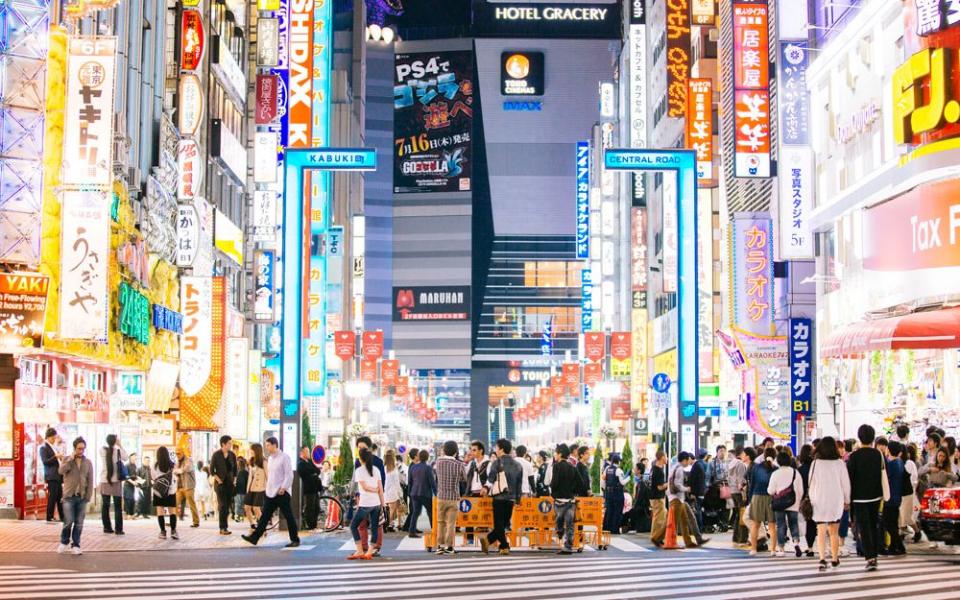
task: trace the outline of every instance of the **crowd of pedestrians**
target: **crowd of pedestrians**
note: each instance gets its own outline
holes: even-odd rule
[[[654,546],[664,546],[670,523],[688,548],[709,543],[703,533],[732,530],[733,543],[756,555],[818,557],[820,571],[835,567],[853,550],[864,559],[866,570],[877,570],[879,555],[905,555],[907,540],[918,544],[923,537],[915,515],[925,489],[954,486],[960,478],[960,452],[954,439],[937,427],[928,428],[922,447],[910,440],[910,429],[902,424],[890,438],[878,437],[870,425],[862,425],[855,441],[823,437],[801,447],[797,455],[768,437],[757,447],[716,448],[716,454],[681,452],[672,459],[659,450],[650,464],[645,457],[631,467],[616,452],[602,459],[599,482],[605,505],[603,529],[615,535],[628,530],[648,532]],[[381,553],[385,533],[399,530],[419,538],[422,515],[437,525],[436,554],[453,554],[458,504],[462,497],[492,497],[493,527],[478,537],[482,552],[511,553],[508,536],[514,507],[522,497],[553,496],[560,555],[573,553],[575,499],[591,495],[590,448],[564,444],[534,453],[505,439],[497,440],[489,455],[483,443],[475,440],[463,453],[456,441],[443,442],[435,459],[427,449],[411,449],[404,454],[388,448],[381,459],[377,446],[365,435],[356,439],[350,527],[357,549],[349,558],[368,560]],[[157,517],[160,539],[179,539],[177,524],[190,511],[192,528],[215,511],[221,536],[230,535],[230,517],[251,527],[243,539],[255,546],[265,534],[278,510],[286,521],[290,548],[301,544],[292,501],[293,467],[274,437],[251,445],[247,456],[237,457],[231,438],[224,435],[208,463],[195,462],[180,449],[157,448],[153,463],[126,451],[116,435],[110,434],[99,451],[102,467],[98,477],[103,532],[123,536],[123,518]],[[79,554],[86,505],[93,499],[95,474],[83,438],[76,438],[68,455],[55,428],[49,428],[39,452],[48,488],[47,521],[58,515],[63,524],[59,551]],[[303,527],[308,530],[318,527],[318,495],[332,484],[333,470],[329,460],[317,466],[304,446],[296,466],[303,498]],[[471,542],[475,531],[464,532]]]

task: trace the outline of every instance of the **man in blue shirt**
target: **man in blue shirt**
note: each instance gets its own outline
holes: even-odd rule
[[[886,475],[888,479],[890,493],[889,498],[883,505],[881,519],[882,529],[889,535],[890,541],[888,547],[880,549],[880,554],[897,555],[902,555],[906,553],[905,547],[899,531],[899,516],[904,484],[904,479],[909,477],[900,458],[903,448],[899,442],[878,438],[875,444],[885,459]],[[882,534],[879,539],[883,540]]]

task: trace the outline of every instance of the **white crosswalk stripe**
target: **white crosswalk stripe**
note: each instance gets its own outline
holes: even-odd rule
[[[130,600],[257,598],[316,598],[326,600],[426,599],[481,600],[514,598],[537,599],[587,598],[595,600],[634,598],[690,598],[707,599],[800,597],[806,600],[836,600],[874,596],[906,598],[956,598],[941,578],[930,575],[945,568],[941,562],[922,558],[907,558],[883,561],[878,573],[865,573],[861,560],[850,560],[828,573],[817,573],[815,560],[749,558],[731,554],[711,555],[658,552],[629,555],[606,553],[560,558],[529,554],[506,557],[465,556],[397,561],[384,560],[311,565],[308,558],[291,566],[127,571],[81,573],[56,569],[0,568],[0,599],[51,598]]]

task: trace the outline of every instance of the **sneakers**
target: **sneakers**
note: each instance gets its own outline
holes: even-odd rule
[[[803,553],[802,552],[800,547],[797,543],[794,548],[796,557],[799,558],[801,557]]]
[[[435,549],[435,554],[437,555],[441,555],[445,554],[446,550],[445,548],[441,547],[437,547],[436,551]]]
[[[245,535],[241,535],[241,538],[252,545],[256,546],[258,541],[252,535],[248,535],[244,534]]]
[[[867,561],[866,567],[865,567],[868,572],[872,572],[877,570],[878,568],[878,564],[876,559],[871,559]]]
[[[808,557],[814,557],[815,555],[814,551],[811,549],[807,549],[805,552],[805,556]]]
[[[509,548],[501,548],[499,551],[499,555],[502,556],[509,556],[510,552]]]
[[[819,566],[818,568],[819,572],[826,572],[828,569],[828,564],[826,560],[820,560],[819,562]]]
[[[73,547],[72,548],[72,554],[77,555],[82,555],[83,553],[80,547],[75,546]]]
[[[846,558],[850,556],[850,552],[848,548],[844,547],[841,547],[840,552],[840,557],[842,558]]]
[[[176,531],[172,531],[170,537],[174,540],[179,540],[179,537],[177,532]]]
[[[777,558],[784,557],[785,555],[784,551],[781,549],[779,549],[775,551],[774,554]]]
[[[296,540],[289,543],[284,547],[289,548],[295,548],[300,546],[300,540]]]
[[[70,547],[66,544],[64,544],[60,543],[57,550],[58,554],[63,554],[67,553],[70,549]]]
[[[757,556],[757,551],[752,549],[751,549],[748,554],[750,556]]]
[[[158,536],[160,540],[165,540],[167,539],[167,535],[165,531],[161,531]]]

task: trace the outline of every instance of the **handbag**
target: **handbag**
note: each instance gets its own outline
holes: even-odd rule
[[[496,496],[509,493],[509,487],[506,476],[501,464],[498,463],[497,477],[491,489],[491,495]]]
[[[796,476],[796,469],[793,469],[793,474],[790,485],[786,488],[775,493],[772,498],[772,507],[774,511],[785,511],[795,504],[797,499],[794,487]]]
[[[810,473],[808,477],[808,484],[805,489],[803,497],[800,502],[799,508],[801,513],[806,521],[813,521],[813,507],[809,495],[809,489],[813,474],[815,470],[815,460],[812,464]]]
[[[118,458],[116,462],[116,466],[115,473],[116,471],[118,481],[124,481],[129,479],[129,471],[126,464]]]
[[[882,494],[882,498],[884,502],[889,502],[891,495],[890,486],[887,474],[885,464],[886,460],[881,454],[881,476]]]
[[[719,486],[719,498],[722,500],[729,500],[731,497],[731,490],[727,484],[723,484]]]
[[[168,496],[172,485],[172,473],[165,473],[153,480],[153,493],[161,498]]]

